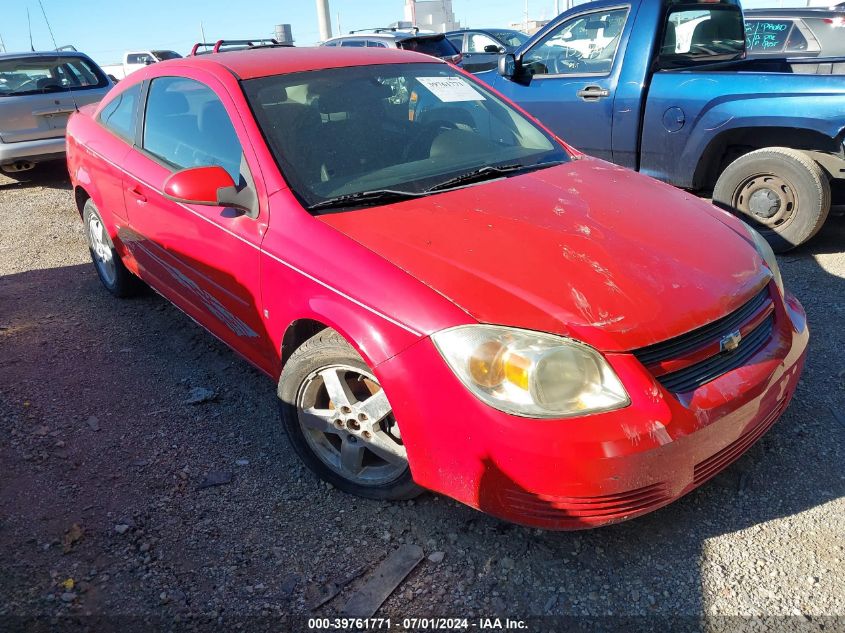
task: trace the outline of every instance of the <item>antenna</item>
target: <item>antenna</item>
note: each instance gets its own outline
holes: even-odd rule
[[[27,16],[29,35],[30,42],[31,52],[35,52],[32,35],[31,22],[29,9],[27,6]]]
[[[54,36],[52,30],[51,26],[48,19],[41,0],[38,0],[41,10],[49,31],[55,50],[59,50]]]
[[[54,50],[59,51],[53,32],[43,5],[42,0],[38,0],[39,5],[46,23],[54,46]],[[68,76],[67,83],[67,91],[73,103],[75,109],[78,113],[79,108],[72,90],[70,79],[70,73],[66,71]]]

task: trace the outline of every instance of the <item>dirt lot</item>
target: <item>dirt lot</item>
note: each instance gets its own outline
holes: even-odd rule
[[[812,337],[808,365],[794,402],[780,422],[744,458],[706,486],[660,512],[618,526],[580,533],[546,533],[505,524],[433,494],[398,505],[356,499],[322,485],[298,464],[278,422],[273,385],[166,302],[153,294],[123,302],[103,291],[91,265],[62,166],[36,172],[31,183],[0,185],[0,620],[6,630],[21,628],[35,616],[47,623],[93,614],[158,629],[192,621],[255,630],[259,621],[276,630],[302,628],[306,620],[275,617],[336,614],[379,562],[402,543],[419,544],[427,554],[445,552],[441,563],[424,559],[378,612],[395,619],[426,615],[461,616],[619,615],[712,616],[790,616],[776,622],[845,627],[845,327],[845,218],[833,218],[815,241],[781,259],[785,280],[808,309]],[[307,608],[331,582],[339,582],[363,566],[363,574],[320,609]],[[192,388],[213,390],[214,401],[188,405]],[[202,488],[209,474],[232,478],[226,485]],[[547,619],[541,630],[560,630]]]

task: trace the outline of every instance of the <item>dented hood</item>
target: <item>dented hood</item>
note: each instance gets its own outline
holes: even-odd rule
[[[477,321],[551,332],[578,338],[605,351],[629,350],[677,336],[731,312],[758,291],[768,275],[757,252],[745,236],[738,221],[681,190],[596,159],[585,158],[564,165],[390,205],[321,216],[321,220],[390,261],[458,305]]]

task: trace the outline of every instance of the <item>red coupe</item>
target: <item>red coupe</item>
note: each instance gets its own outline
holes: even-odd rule
[[[97,274],[110,293],[126,297],[144,281],[277,382],[282,422],[298,455],[318,475],[346,492],[377,499],[407,499],[428,488],[510,521],[547,528],[572,529],[612,523],[655,510],[705,482],[745,452],[779,417],[796,389],[809,337],[800,302],[785,292],[774,256],[764,240],[739,220],[677,189],[585,155],[567,146],[516,106],[459,69],[428,56],[382,49],[295,48],[221,53],[159,63],[130,75],[98,105],[85,107],[68,123],[68,166]]]

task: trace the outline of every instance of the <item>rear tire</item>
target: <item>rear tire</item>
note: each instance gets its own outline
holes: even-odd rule
[[[101,282],[106,289],[116,297],[123,298],[136,295],[142,287],[141,281],[126,269],[116,249],[100,214],[90,197],[85,203],[83,210],[83,219],[86,238],[94,265]]]
[[[817,233],[827,218],[831,203],[831,192],[828,177],[818,164],[802,152],[789,148],[773,147],[754,151],[742,156],[730,164],[719,177],[713,192],[713,203],[738,216],[759,231],[776,252],[785,252],[807,241]]]
[[[413,482],[398,426],[384,392],[359,354],[334,330],[326,329],[306,341],[292,354],[285,365],[278,385],[282,422],[292,445],[303,462],[321,478],[344,492],[365,498],[385,500],[406,500],[417,496],[424,490]]]

